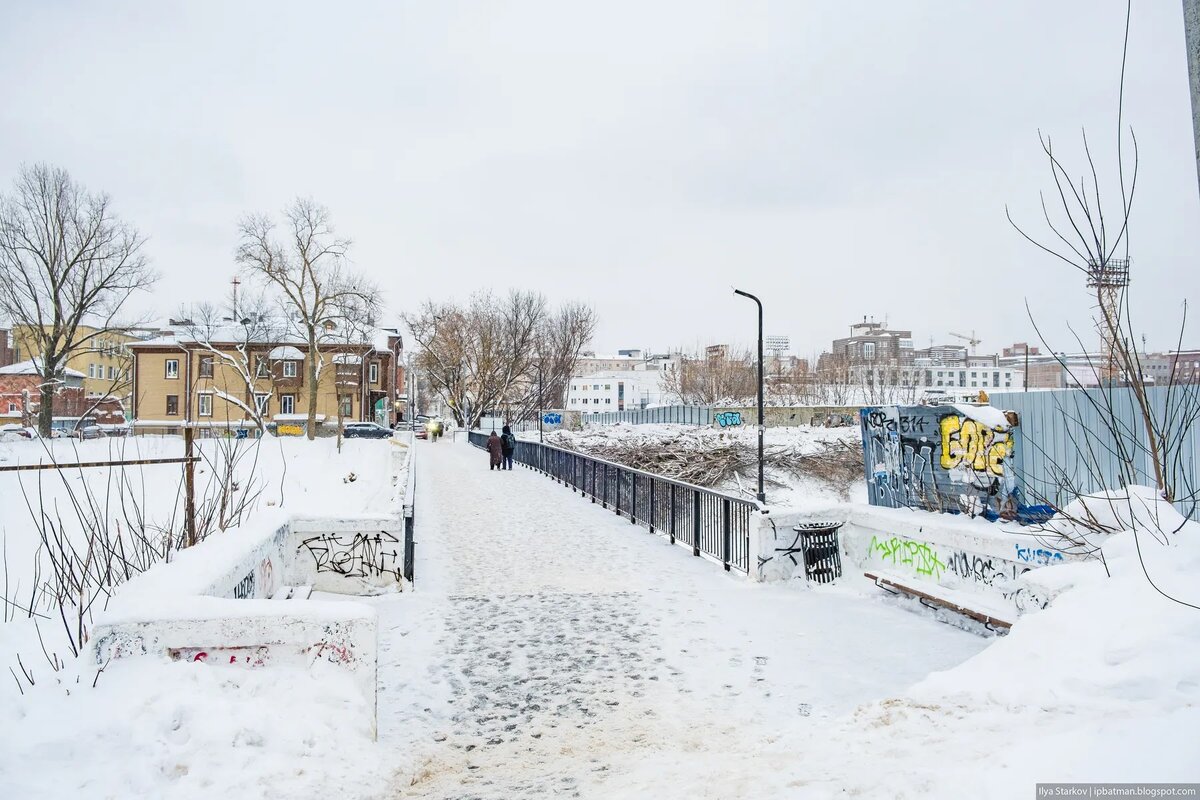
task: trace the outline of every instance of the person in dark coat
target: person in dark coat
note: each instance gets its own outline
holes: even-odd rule
[[[516,439],[509,426],[505,425],[501,436],[502,456],[503,456],[502,469],[512,470],[512,461],[516,443]]]
[[[487,448],[490,458],[490,470],[494,470],[501,467],[502,460],[502,442],[500,438],[493,429],[487,441]]]

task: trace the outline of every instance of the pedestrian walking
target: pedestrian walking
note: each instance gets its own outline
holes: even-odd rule
[[[512,470],[512,460],[516,445],[516,439],[509,426],[505,424],[500,438],[502,449],[502,469]]]
[[[490,460],[490,470],[495,470],[501,468],[502,460],[502,444],[501,439],[493,429],[487,441],[487,448]]]

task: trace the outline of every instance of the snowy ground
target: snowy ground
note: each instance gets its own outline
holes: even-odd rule
[[[702,764],[738,755],[756,760],[765,747],[793,748],[794,766],[805,762],[801,742],[865,702],[899,694],[932,671],[956,665],[983,649],[989,641],[852,591],[800,592],[793,587],[755,585],[656,537],[530,471],[488,472],[484,454],[469,447],[438,443],[421,450],[417,593],[383,601],[380,712],[381,745],[412,756],[396,777],[396,796],[431,798],[584,796],[761,797],[748,767],[713,776]],[[661,779],[660,774],[682,760],[702,766],[698,774]]]
[[[600,447],[617,445],[638,448],[669,443],[671,447],[685,452],[709,449],[718,441],[735,440],[751,457],[757,452],[757,430],[749,425],[733,428],[671,424],[652,424],[638,425],[622,423],[606,426],[587,426],[581,431],[554,431],[546,435],[547,443],[586,453]],[[814,504],[826,505],[831,501],[866,502],[866,485],[860,469],[850,481],[830,482],[811,475],[784,473],[767,468],[766,479],[778,485],[767,485],[766,494],[770,505],[800,508]],[[808,454],[829,443],[846,443],[860,449],[861,437],[857,427],[830,428],[807,426],[766,428],[764,439],[766,449],[779,448],[797,454]],[[739,474],[740,480],[730,479],[713,487],[725,491],[753,495],[758,473],[751,469]],[[537,441],[538,432],[519,433],[521,438]]]
[[[186,663],[133,659],[112,662],[97,679],[95,667],[70,658],[60,619],[45,620],[38,626],[48,651],[67,660],[59,672],[51,669],[30,619],[21,617],[0,625],[0,790],[0,798],[261,797],[364,796],[385,783],[388,771],[370,755],[374,746],[360,721],[368,717],[365,701],[344,674],[319,662],[306,669],[285,667],[264,672],[196,669]],[[257,516],[274,509],[321,512],[381,510],[390,492],[386,479],[388,441],[348,440],[338,455],[334,441],[267,440],[254,459],[244,460],[237,471],[245,488],[252,470],[265,490],[242,523],[253,527]],[[0,473],[0,522],[6,540],[10,581],[30,581],[30,563],[38,545],[20,487],[34,487],[40,474],[47,505],[68,506],[70,497],[58,472]],[[54,458],[60,462],[179,456],[183,450],[180,438],[135,438],[77,442],[54,440]],[[180,466],[160,465],[125,471],[142,510],[156,524],[166,526],[180,504]],[[84,484],[100,499],[116,479],[107,467],[64,472],[77,497]],[[49,460],[39,441],[0,443],[0,465]],[[202,494],[218,456],[216,441],[200,442],[209,460],[197,467],[197,491]],[[9,667],[19,674],[18,653],[37,684],[19,690]],[[114,520],[121,518],[117,508],[103,505]],[[215,536],[238,536],[241,530],[232,528]],[[68,524],[68,536],[78,536],[78,529]]]
[[[418,443],[417,590],[372,600],[380,612],[379,742],[370,742],[360,729],[361,703],[328,674],[247,673],[241,684],[182,664],[159,666],[153,675],[117,671],[101,676],[99,689],[0,707],[0,797],[123,797],[486,798],[627,798],[1028,797],[1036,781],[1198,781],[1200,773],[1200,612],[1165,598],[1146,581],[1136,544],[1162,591],[1195,604],[1200,529],[1189,525],[1166,546],[1122,533],[1106,545],[1111,579],[1094,562],[1049,568],[1070,588],[1045,611],[1022,619],[1005,639],[982,639],[846,579],[834,588],[753,584],[644,531],[529,470],[489,472],[485,454],[461,442]]]

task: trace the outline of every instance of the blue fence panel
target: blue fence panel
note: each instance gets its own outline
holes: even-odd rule
[[[1155,486],[1156,477],[1141,412],[1133,389],[1123,387],[991,394],[992,406],[1016,412],[1020,418],[1016,444],[1015,469],[1026,494],[1060,507],[1072,499],[1072,490],[1086,493],[1117,489],[1131,483]],[[1200,386],[1180,385],[1148,388],[1147,399],[1158,427],[1162,428],[1167,478],[1175,487],[1179,512],[1197,519],[1197,510],[1191,496],[1198,487],[1195,475],[1197,452],[1200,447],[1200,426],[1190,424],[1200,410]]]

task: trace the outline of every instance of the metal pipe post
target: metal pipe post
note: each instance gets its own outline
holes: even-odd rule
[[[760,504],[765,504],[764,479],[764,435],[765,431],[764,410],[764,384],[763,309],[761,301],[755,296],[741,290],[735,289],[735,294],[750,298],[758,305],[758,331],[757,346],[758,368],[758,484],[757,499]]]

